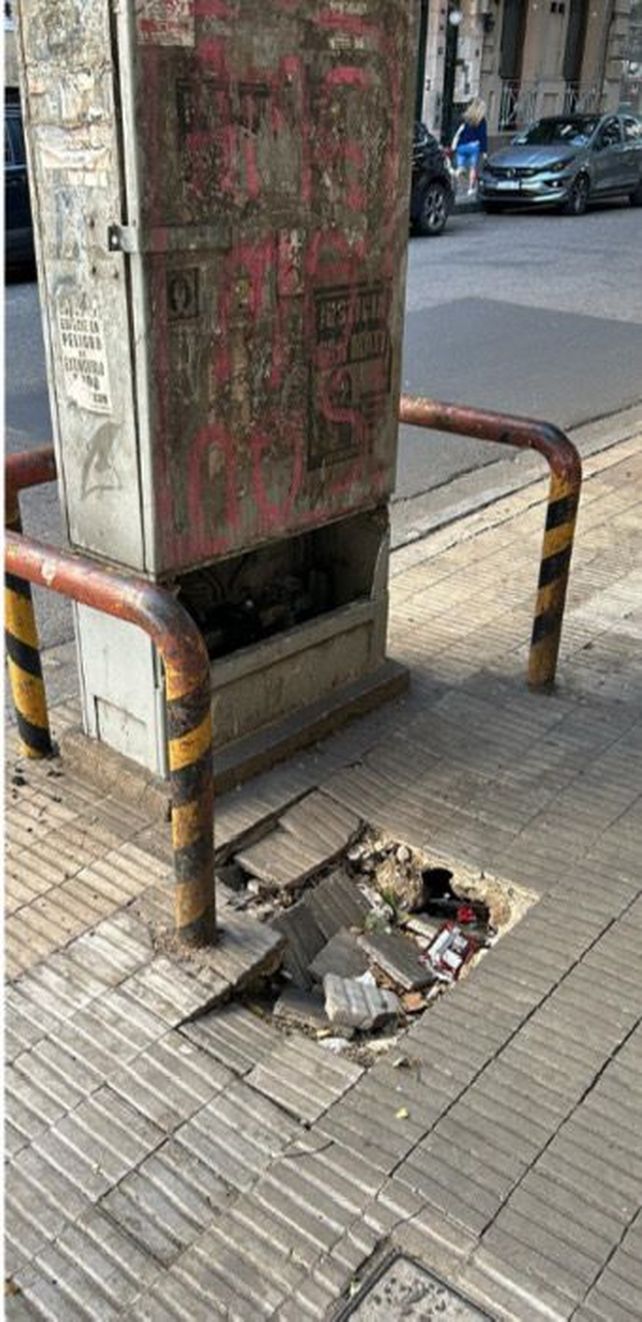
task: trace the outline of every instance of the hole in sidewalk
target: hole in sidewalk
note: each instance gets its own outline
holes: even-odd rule
[[[284,943],[279,971],[243,999],[277,1026],[315,1038],[323,1047],[366,1065],[396,1046],[399,1032],[440,997],[473,972],[476,965],[536,901],[536,894],[522,887],[443,860],[365,824],[331,860],[282,886],[265,869],[260,877],[251,872],[246,853],[218,870],[218,880],[227,887],[227,903],[266,923],[282,935]]]

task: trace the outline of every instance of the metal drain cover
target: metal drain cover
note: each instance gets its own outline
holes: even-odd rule
[[[404,1255],[400,1254],[384,1264],[375,1278],[341,1315],[341,1319],[350,1319],[354,1322],[440,1322],[480,1322],[489,1318],[438,1278]]]

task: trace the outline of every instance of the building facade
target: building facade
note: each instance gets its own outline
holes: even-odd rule
[[[636,59],[635,33],[641,31],[642,9],[638,0],[421,0],[427,22],[421,118],[447,142],[464,106],[474,95],[481,95],[488,106],[488,128],[493,137],[508,134],[541,115],[616,108],[624,98],[630,103],[627,87],[639,98],[640,66]]]

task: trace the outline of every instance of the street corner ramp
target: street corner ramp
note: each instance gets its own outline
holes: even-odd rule
[[[366,1281],[358,1293],[339,1314],[336,1322],[401,1322],[444,1322],[489,1322],[489,1315],[481,1311],[438,1277],[403,1253],[395,1253],[383,1262],[374,1276]]]

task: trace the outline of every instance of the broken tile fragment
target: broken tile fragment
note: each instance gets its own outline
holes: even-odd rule
[[[338,1027],[368,1030],[378,1027],[399,1012],[400,1004],[398,997],[392,992],[380,989],[375,985],[356,979],[346,979],[331,973],[324,977],[325,1008],[329,1021]]]
[[[368,969],[368,958],[359,945],[356,936],[344,927],[338,931],[324,946],[310,964],[310,972],[317,981],[322,982],[327,973],[334,973],[345,978],[356,977]]]
[[[308,992],[292,985],[284,990],[274,1005],[273,1018],[281,1023],[307,1027],[316,1031],[329,1028],[330,1022],[325,1010],[324,996],[319,992]]]
[[[352,841],[360,828],[360,818],[319,790],[314,790],[289,808],[281,817],[272,830],[259,841],[240,850],[235,859],[246,872],[260,880],[270,891],[301,887],[307,879],[325,865],[331,863]]]
[[[343,869],[338,869],[322,880],[304,897],[327,941],[340,929],[354,927],[362,928],[371,907],[355,881]]]
[[[297,984],[302,987],[310,986],[309,966],[324,945],[326,938],[318,925],[306,898],[280,912],[270,920],[269,926],[283,935],[286,941],[283,959],[283,966]]]
[[[405,990],[410,991],[430,984],[434,979],[434,971],[419,961],[419,950],[415,943],[396,932],[391,933],[366,933],[359,938],[359,944],[373,962],[397,984]]]

